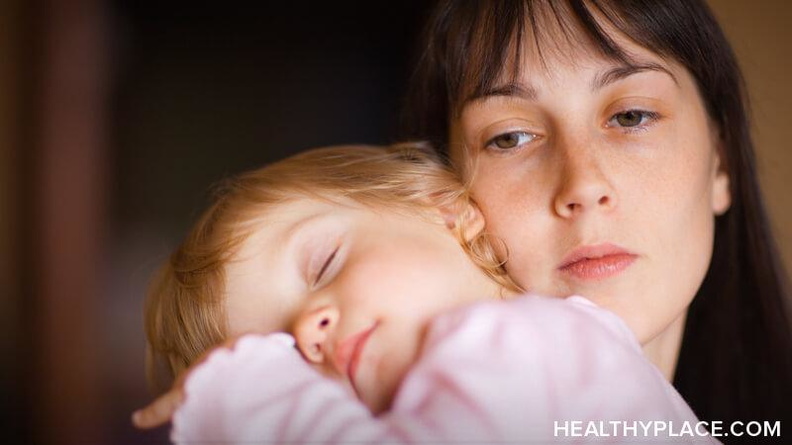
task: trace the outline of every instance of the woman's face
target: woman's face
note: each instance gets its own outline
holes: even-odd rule
[[[503,240],[508,249],[507,269],[516,281],[528,290],[559,296],[581,294],[621,315],[645,345],[674,326],[681,326],[688,306],[700,286],[711,259],[715,215],[726,211],[730,203],[727,174],[720,168],[717,131],[710,122],[691,75],[680,65],[617,37],[616,41],[632,55],[635,64],[630,66],[593,56],[584,46],[543,52],[544,65],[533,52],[524,53],[520,76],[466,103],[459,118],[451,122],[450,154],[472,180],[473,193],[484,214],[489,232]]]

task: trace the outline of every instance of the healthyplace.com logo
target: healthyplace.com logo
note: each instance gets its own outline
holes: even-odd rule
[[[718,437],[781,437],[781,421],[736,421],[732,422],[714,421],[681,422],[667,421],[625,421],[621,420],[611,421],[595,421],[565,420],[563,421],[554,421],[554,437],[578,438],[641,437],[647,438],[654,437],[685,438],[709,436]]]

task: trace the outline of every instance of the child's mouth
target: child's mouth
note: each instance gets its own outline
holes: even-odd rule
[[[360,362],[361,356],[367,340],[378,324],[378,322],[371,326],[346,338],[340,343],[336,357],[336,368],[347,376],[357,396],[360,397],[359,391],[355,380]]]

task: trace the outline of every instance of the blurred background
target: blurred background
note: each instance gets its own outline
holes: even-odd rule
[[[9,443],[54,444],[166,444],[167,430],[135,431],[128,420],[132,411],[151,400],[143,372],[144,343],[142,308],[147,280],[206,204],[208,186],[225,177],[309,147],[342,143],[387,143],[395,140],[398,111],[411,64],[411,53],[426,6],[422,0],[311,2],[280,2],[271,9],[222,3],[138,0],[0,0],[0,313],[0,430]],[[740,58],[752,95],[761,179],[787,265],[792,259],[792,153],[787,147],[792,134],[792,96],[790,54],[792,3],[780,0],[710,0]]]

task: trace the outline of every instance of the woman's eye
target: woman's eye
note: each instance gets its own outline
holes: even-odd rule
[[[496,150],[507,150],[519,147],[534,140],[537,136],[531,133],[520,131],[513,132],[510,132],[499,135],[490,140],[487,144],[487,148],[492,148]]]
[[[615,114],[609,121],[608,126],[616,126],[626,128],[632,128],[644,125],[658,119],[659,117],[658,113],[640,110],[629,110]]]
[[[315,286],[319,284],[322,278],[332,264],[335,258],[338,251],[337,247],[326,259],[319,271],[314,281]]]

